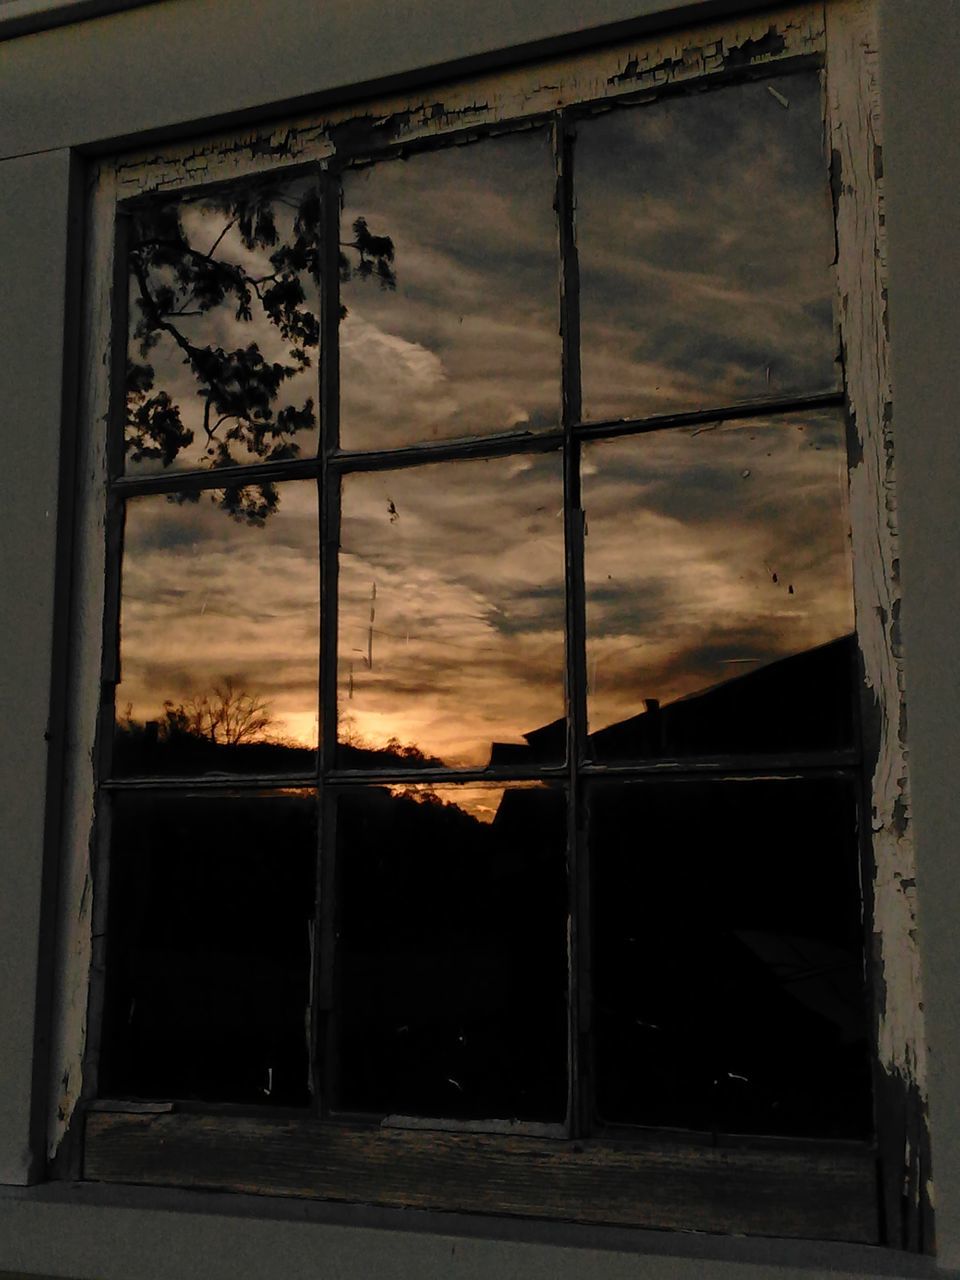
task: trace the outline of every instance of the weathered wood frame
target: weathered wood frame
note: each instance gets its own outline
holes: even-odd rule
[[[268,1193],[696,1229],[888,1242],[903,1247],[931,1249],[918,965],[913,932],[912,865],[904,756],[890,396],[883,312],[882,179],[870,0],[837,0],[761,15],[438,87],[425,97],[400,97],[223,136],[196,147],[183,144],[92,166],[88,286],[85,310],[83,477],[74,580],[85,585],[77,610],[67,791],[67,842],[61,889],[74,906],[62,941],[50,1148],[64,1171],[95,1179],[259,1190]],[[580,1138],[571,1146],[533,1137],[389,1130],[232,1113],[196,1114],[178,1107],[94,1102],[105,913],[107,813],[92,812],[97,779],[89,750],[103,713],[97,671],[115,636],[120,505],[125,494],[209,484],[209,477],[115,481],[106,505],[107,478],[120,472],[110,444],[111,369],[122,365],[124,278],[109,282],[109,262],[119,263],[114,210],[119,200],[312,164],[332,173],[343,150],[372,156],[461,134],[546,123],[555,130],[559,207],[570,212],[569,112],[584,103],[649,95],[703,77],[718,81],[825,59],[828,121],[836,211],[839,312],[851,423],[851,495],[856,605],[873,742],[868,781],[873,830],[865,895],[872,932],[883,1220],[877,1221],[874,1152],[862,1146],[758,1143],[714,1146],[659,1135],[631,1145]],[[575,487],[579,383],[576,362],[564,355],[562,428],[529,447],[565,446],[568,577],[575,581],[582,552]],[[517,442],[487,440],[358,457],[323,452],[321,462],[278,464],[276,476],[382,466],[516,450]],[[576,349],[576,260],[566,215],[560,220],[563,269],[561,308],[566,353]],[[857,766],[834,757],[817,759],[710,761],[683,767],[688,774]],[[571,830],[576,833],[585,714],[573,704],[570,717]],[[591,426],[590,434],[659,429],[735,415],[726,408],[637,424]],[[336,352],[326,343],[322,354],[325,423],[335,423]],[[336,590],[336,526],[327,512],[321,537],[324,574]],[[570,851],[571,889],[582,905],[589,877],[575,840]],[[572,999],[571,1057],[578,1053],[582,1001]],[[336,299],[328,289],[323,301],[328,332],[335,328]],[[575,639],[583,621],[574,590],[568,624]],[[738,415],[797,407],[797,403],[739,407]],[[502,771],[482,777],[545,777],[551,771]],[[629,768],[630,775],[678,768],[670,762]],[[583,1134],[584,1119],[571,1101],[572,1134]],[[422,780],[452,777],[425,770]]]

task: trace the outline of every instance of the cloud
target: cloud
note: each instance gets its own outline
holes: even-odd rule
[[[668,702],[731,677],[733,664],[750,659],[746,669],[823,643],[853,630],[843,424],[840,412],[825,411],[815,415],[720,425],[716,429],[669,431],[586,446],[590,474],[585,477],[588,659],[592,729],[638,712],[645,697]]]
[[[135,720],[158,718],[165,700],[182,701],[207,693],[228,674],[239,687],[266,700],[274,720],[271,732],[304,745],[315,745],[319,632],[318,533],[316,486],[311,482],[284,483],[280,508],[261,529],[239,524],[217,509],[205,493],[198,504],[175,505],[161,496],[130,499],[127,507],[122,584],[121,639],[122,680],[116,692],[120,712],[130,703]]]
[[[821,127],[819,74],[808,71],[785,80],[790,105],[787,111],[759,84],[740,85],[604,114],[578,127],[578,238],[582,294],[584,414],[593,419],[628,417],[836,387],[832,306],[834,244]]]
[[[342,286],[342,299],[349,313],[341,326],[341,442],[345,448],[380,447],[510,429],[523,424],[534,430],[559,422],[559,303],[553,161],[546,133],[532,133],[380,163],[345,175],[343,227],[362,216],[373,233],[391,236],[395,246],[396,290],[381,289],[374,280],[351,279]]]
[[[427,466],[391,473],[357,474],[344,480],[341,576],[339,703],[355,734],[376,746],[395,736],[456,765],[486,764],[492,741],[520,741],[522,733],[563,714],[563,574],[562,481],[559,455]]]

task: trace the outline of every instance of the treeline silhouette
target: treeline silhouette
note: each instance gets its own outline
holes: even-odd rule
[[[112,770],[116,776],[147,775],[192,775],[202,773],[312,773],[316,766],[316,749],[281,738],[269,704],[260,695],[241,688],[233,678],[226,675],[207,693],[199,694],[182,701],[164,700],[159,718],[142,721],[133,718],[131,706],[116,718]],[[337,761],[340,768],[374,769],[442,767],[443,761],[424,753],[415,745],[392,738],[382,747],[371,746],[354,734],[338,744]]]

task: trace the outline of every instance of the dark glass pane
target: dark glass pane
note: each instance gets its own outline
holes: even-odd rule
[[[421,441],[516,429],[535,431],[558,424],[560,392],[559,371],[557,229],[553,207],[555,178],[549,134],[545,131],[499,138],[383,162],[344,174],[341,242],[341,299],[345,312],[340,328],[341,444],[346,449],[386,448]]]
[[[161,495],[130,499],[126,510],[121,609],[121,683],[117,686],[114,773],[295,772],[312,769],[317,739],[319,616],[317,491],[314,482],[294,481],[271,487],[277,506],[257,524],[235,520],[221,508],[221,491],[201,493],[196,502],[178,504]]]
[[[308,1101],[307,1014],[316,858],[316,805],[312,794],[306,792],[275,795],[196,797],[146,795],[116,796],[112,837],[107,1009],[100,1086],[101,1095],[300,1105]]]
[[[765,83],[749,83],[612,111],[579,124],[576,156],[577,228],[581,280],[583,415],[592,420],[629,418],[840,388],[832,314],[834,237],[822,133],[821,89],[818,72],[810,71]]]
[[[316,451],[319,353],[319,200],[315,180],[305,177],[288,183],[255,183],[142,207],[129,218],[129,326],[125,444],[127,472],[138,474],[174,469],[217,467],[307,455]]]
[[[353,768],[442,763],[454,767],[562,759],[564,582],[561,462],[558,454],[430,465],[389,472],[351,474],[343,479],[339,633],[339,764]]]
[[[594,979],[597,1107],[604,1121],[733,1133],[859,1138],[870,1135],[871,1114],[854,787],[840,779],[605,785],[592,792],[590,832],[594,883]]]
[[[367,788],[340,795],[338,802],[339,953],[339,1080],[335,1104],[349,1110],[442,1117],[563,1121],[566,1103],[566,954],[565,807],[563,791],[519,783],[505,788],[470,786]]]
[[[584,446],[583,489],[589,529],[586,541],[588,704],[592,753],[599,759],[720,753],[832,749],[852,743],[854,627],[843,424],[839,412],[666,431]]]

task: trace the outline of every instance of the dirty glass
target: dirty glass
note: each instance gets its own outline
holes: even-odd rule
[[[344,174],[341,224],[340,441],[344,449],[384,448],[431,440],[514,430],[535,432],[558,424],[560,354],[558,310],[557,220],[553,209],[555,178],[549,132],[537,131],[382,162]]]
[[[564,569],[561,458],[553,453],[346,475],[343,481],[339,600],[338,702],[339,765],[354,768],[421,766],[479,767],[491,763],[541,762],[562,759],[564,696]]]
[[[854,626],[842,413],[830,411],[658,432],[583,446],[583,499],[587,517],[586,568],[588,711],[591,752],[600,759],[720,753],[832,749],[852,743]]]
[[[596,1105],[602,1121],[707,1131],[860,1139],[870,1135],[871,1113],[854,786],[848,780],[822,779],[601,785],[589,799],[589,836],[593,874],[593,948]]]
[[[307,1010],[317,842],[315,798],[307,791],[280,795],[163,796],[156,794],[115,796],[111,861],[109,980],[100,1087],[105,1096],[190,1099],[305,1106],[308,1100]]]
[[[286,183],[252,184],[144,206],[128,215],[128,274],[129,317],[126,385],[125,464],[128,475],[281,460],[316,453],[318,424],[320,206],[316,179],[304,177]]]
[[[563,792],[533,783],[501,786],[419,786],[365,787],[340,794],[337,811],[339,1069],[334,1104],[353,1111],[474,1119],[563,1121],[566,1105],[566,939],[565,800]]]
[[[204,491],[193,501],[174,502],[164,495],[136,497],[127,502],[123,555],[120,630],[121,680],[116,689],[114,773],[127,774],[230,772],[288,773],[312,769],[317,741],[319,618],[317,485],[311,481],[289,481],[250,496],[265,508],[260,521],[236,520],[224,508],[225,490]]]
[[[632,418],[840,389],[841,380],[832,316],[834,237],[823,141],[820,73],[809,71],[764,82],[748,83],[614,110],[578,123],[576,147],[576,223],[581,279],[583,414],[589,420]]]

